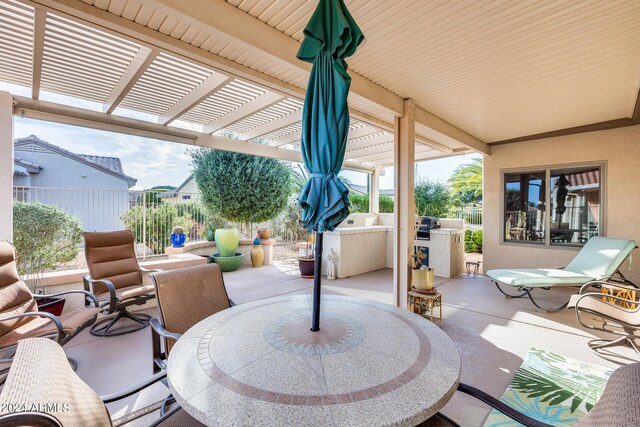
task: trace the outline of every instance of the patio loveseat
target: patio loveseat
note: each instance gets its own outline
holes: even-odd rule
[[[637,246],[636,242],[632,240],[596,236],[589,239],[573,260],[566,267],[558,269],[502,269],[488,270],[487,274],[502,293],[509,298],[518,298],[526,295],[539,310],[552,312],[559,311],[567,306],[568,300],[561,306],[557,308],[544,308],[536,302],[532,294],[533,289],[547,289],[560,286],[581,286],[592,281],[606,281],[610,280],[620,283],[632,284],[624,278],[619,268]],[[500,285],[515,289],[515,294],[509,294]]]

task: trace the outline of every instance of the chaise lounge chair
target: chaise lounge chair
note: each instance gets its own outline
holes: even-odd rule
[[[591,237],[569,265],[561,269],[499,269],[486,271],[488,275],[503,294],[509,298],[518,298],[526,295],[539,310],[553,312],[561,310],[567,306],[568,301],[558,308],[543,308],[534,299],[531,292],[534,289],[546,289],[559,286],[581,286],[594,280],[603,281],[610,281],[634,285],[626,280],[619,270],[620,266],[637,246],[636,241],[619,238]],[[515,294],[506,293],[501,285],[514,288]]]

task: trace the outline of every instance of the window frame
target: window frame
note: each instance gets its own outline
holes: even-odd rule
[[[550,228],[551,218],[550,212],[551,202],[551,171],[559,169],[580,169],[590,167],[598,167],[600,170],[600,189],[599,236],[606,236],[607,228],[607,161],[595,161],[593,162],[586,162],[566,163],[528,166],[524,167],[500,169],[500,224],[499,228],[500,238],[500,245],[523,247],[543,247],[547,249],[574,250],[578,251],[585,245],[581,244],[569,243],[564,244],[551,242]],[[544,171],[545,177],[545,202],[544,241],[522,241],[506,239],[505,232],[505,215],[506,209],[505,190],[506,174],[539,173]]]

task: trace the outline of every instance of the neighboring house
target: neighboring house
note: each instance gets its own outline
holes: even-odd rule
[[[350,184],[349,189],[355,194],[361,194],[361,195],[370,193],[369,192],[369,190],[367,186],[358,185],[354,184]],[[393,198],[394,196],[394,190],[392,189],[382,189],[379,191],[379,195],[389,196],[389,197]]]
[[[167,203],[187,203],[195,201],[199,197],[199,192],[193,173],[174,191],[162,193],[158,193],[156,197]]]
[[[123,227],[120,217],[123,212],[129,209],[129,190],[137,180],[125,174],[120,159],[116,157],[99,156],[76,154],[31,135],[14,141],[14,198],[23,201],[38,201],[48,204],[55,205],[80,218],[86,231],[104,231],[118,229]]]

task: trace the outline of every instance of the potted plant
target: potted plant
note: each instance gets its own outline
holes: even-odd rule
[[[304,256],[298,258],[299,268],[302,278],[313,278],[314,276],[315,258],[314,260],[315,237],[315,233],[310,233],[308,237]]]
[[[184,247],[184,244],[186,240],[186,237],[183,226],[175,226],[173,229],[170,237],[171,241],[173,247]]]
[[[56,316],[61,316],[66,301],[64,298],[56,297],[50,297],[44,296],[45,292],[42,263],[41,259],[30,259],[26,261],[25,266],[29,273],[24,276],[24,281],[29,287],[31,291],[37,298],[38,311],[51,313]]]
[[[258,236],[260,240],[265,240],[269,239],[271,234],[271,230],[268,228],[264,228],[262,229],[258,229]]]

